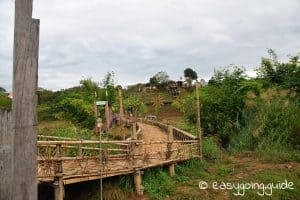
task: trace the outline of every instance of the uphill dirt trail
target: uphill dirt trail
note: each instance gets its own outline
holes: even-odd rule
[[[156,141],[167,141],[167,134],[158,127],[152,126],[153,125],[143,124],[139,124],[139,125],[142,130],[142,132],[141,139],[145,141],[145,142]]]

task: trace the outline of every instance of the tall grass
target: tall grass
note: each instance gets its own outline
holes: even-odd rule
[[[238,152],[246,150],[255,150],[261,159],[267,161],[280,161],[299,160],[300,127],[300,108],[299,103],[294,99],[289,97],[287,92],[281,90],[269,89],[265,92],[261,93],[260,98],[252,99],[247,102],[248,108],[244,113],[245,115],[245,125],[238,134],[232,135],[229,146],[229,151],[234,152]]]
[[[175,180],[170,177],[166,171],[165,170],[164,172],[162,168],[157,168],[153,169],[145,170],[145,174],[143,178],[143,183],[145,190],[150,197],[157,200],[162,200],[166,198],[167,196],[172,194],[175,190]]]

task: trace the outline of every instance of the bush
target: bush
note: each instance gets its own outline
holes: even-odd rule
[[[237,152],[243,150],[255,150],[263,160],[272,161],[284,161],[296,159],[298,158],[293,155],[299,151],[300,135],[299,127],[300,121],[300,108],[298,102],[293,98],[292,91],[283,90],[274,88],[270,88],[260,93],[260,97],[254,97],[247,101],[248,109],[244,114],[245,116],[245,126],[240,133],[233,136],[230,141],[229,150]]]
[[[157,169],[146,170],[143,179],[143,183],[146,191],[149,195],[151,198],[159,200],[165,199],[166,195],[171,195],[175,190],[175,181],[165,172],[160,168],[155,168]]]
[[[210,137],[206,137],[205,139],[204,137],[202,144],[203,146],[202,151],[204,158],[208,160],[209,161],[215,161],[221,159],[222,153],[222,152],[218,143],[216,140],[216,138]]]
[[[12,103],[11,99],[8,98],[5,94],[1,93],[0,94],[0,108],[4,108],[6,109],[11,108]]]

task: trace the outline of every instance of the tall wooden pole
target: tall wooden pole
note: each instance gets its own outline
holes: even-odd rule
[[[118,88],[119,104],[119,117],[121,130],[121,134],[124,141],[126,139],[124,125],[124,114],[123,103],[122,92],[122,88],[120,87]]]
[[[200,98],[199,94],[200,84],[197,80],[196,83],[196,112],[197,116],[196,123],[198,135],[199,143],[199,154],[201,161],[202,159],[202,134],[200,113]]]
[[[13,130],[14,134],[13,145],[13,200],[22,200],[26,199],[35,200],[37,199],[37,180],[36,175],[37,171],[36,136],[37,117],[36,113],[37,101],[37,94],[38,60],[39,34],[39,20],[32,19],[32,14],[33,0],[15,0],[15,19],[14,42],[13,69],[13,120]]]
[[[13,189],[12,178],[12,151],[13,151],[12,147],[13,147],[12,143],[13,137],[12,124],[12,120],[11,111],[9,110],[4,110],[0,109],[0,178],[1,176],[0,185],[0,199],[6,199],[11,200],[13,195],[12,193]]]

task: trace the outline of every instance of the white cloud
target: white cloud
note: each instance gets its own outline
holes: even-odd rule
[[[119,84],[126,84],[148,80],[148,78],[158,71],[165,70],[176,80],[182,75],[184,67],[189,66],[194,67],[201,77],[207,77],[211,76],[215,68],[233,63],[245,66],[249,71],[259,64],[260,57],[266,54],[266,48],[278,49],[279,55],[295,54],[300,48],[299,36],[300,32],[300,24],[297,19],[300,6],[299,0],[251,0],[229,0],[225,1],[213,0],[191,0],[187,1],[177,0],[116,0],[112,1],[106,0],[63,0],[34,0],[34,17],[41,19],[39,85],[46,88],[57,89],[69,87],[77,84],[82,76],[92,77],[100,81],[107,71],[115,70]],[[13,4],[11,0],[0,1],[0,76],[1,84],[10,89],[12,58],[13,14]]]

